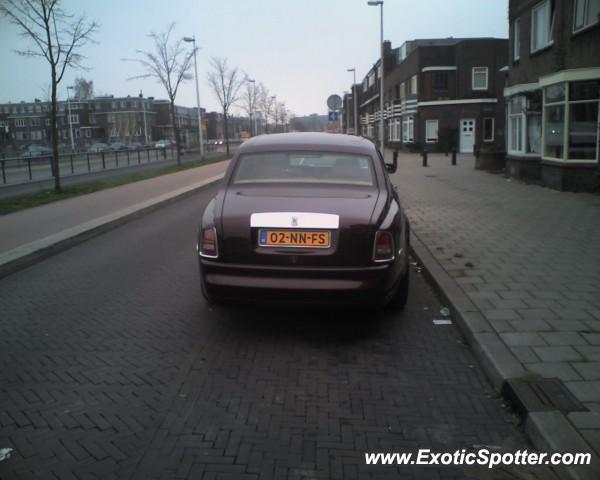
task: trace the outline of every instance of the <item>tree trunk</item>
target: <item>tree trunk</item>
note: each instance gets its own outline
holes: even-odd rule
[[[61,189],[58,143],[57,107],[57,91],[56,72],[53,65],[51,74],[52,74],[51,98],[52,108],[51,114],[52,136],[52,149],[53,153],[52,158],[52,172],[54,179],[55,191],[60,193]]]
[[[181,164],[180,153],[180,147],[179,130],[178,126],[176,122],[175,108],[174,99],[171,99],[171,119],[175,138],[176,148],[176,154],[177,164],[179,165]]]
[[[226,146],[226,151],[227,155],[229,155],[230,149],[229,141],[228,120],[228,115],[224,109],[224,134]]]

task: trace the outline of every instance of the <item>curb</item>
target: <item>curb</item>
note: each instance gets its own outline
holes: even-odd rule
[[[467,341],[488,378],[497,392],[505,394],[508,387],[507,379],[523,376],[527,371],[524,367],[514,356],[482,314],[460,287],[440,265],[414,231],[411,229],[411,253],[422,266],[426,277],[444,302],[451,307],[453,318]],[[535,448],[541,451],[580,452],[590,452],[592,456],[591,464],[570,467],[562,466],[555,468],[562,478],[573,480],[597,480],[600,476],[600,462],[594,452],[568,420],[564,414],[557,410],[541,412],[528,412],[524,422],[525,431]]]
[[[208,186],[220,181],[225,175],[221,174],[150,199],[101,217],[94,219],[71,228],[21,246],[0,254],[0,279],[30,266],[40,261],[126,223],[131,220],[138,218],[172,202],[186,197]]]

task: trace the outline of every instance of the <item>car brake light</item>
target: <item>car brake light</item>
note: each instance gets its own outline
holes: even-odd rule
[[[217,258],[218,256],[217,236],[215,227],[211,227],[206,229],[202,231],[202,235],[199,247],[199,252],[201,256],[206,257],[213,258]]]
[[[373,258],[375,262],[381,262],[390,261],[395,258],[394,253],[394,243],[393,238],[391,233],[387,231],[377,231],[375,236],[374,249],[374,253]]]

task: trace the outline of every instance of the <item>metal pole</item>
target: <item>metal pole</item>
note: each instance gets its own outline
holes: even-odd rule
[[[358,128],[358,121],[357,100],[356,79],[356,71],[357,70],[353,69],[353,89],[352,87],[353,92],[354,114],[354,131],[355,135],[359,135]]]
[[[383,154],[384,146],[384,54],[383,31],[383,2],[381,2],[380,7],[380,36],[381,58],[381,67],[380,90],[380,136],[380,149]]]
[[[200,148],[200,155],[202,159],[204,155],[204,143],[203,136],[202,119],[200,103],[199,90],[198,82],[197,61],[196,48],[195,39],[195,35],[192,39],[194,51],[194,63],[195,75],[196,95],[197,99],[198,121],[199,136]]]
[[[146,117],[145,100],[143,97],[142,99],[143,113],[144,133],[145,140],[145,144],[148,144],[147,122]]]
[[[70,97],[69,90],[73,87],[67,87],[68,94],[67,103],[68,109],[69,125],[70,137],[72,152],[74,151],[74,143],[73,132],[71,114]]]

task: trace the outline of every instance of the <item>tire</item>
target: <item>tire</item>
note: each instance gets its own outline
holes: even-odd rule
[[[390,301],[388,305],[390,308],[402,310],[407,302],[408,297],[410,282],[410,269],[407,265],[405,273],[402,276],[399,287]]]

